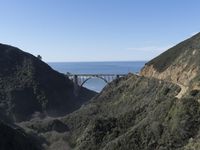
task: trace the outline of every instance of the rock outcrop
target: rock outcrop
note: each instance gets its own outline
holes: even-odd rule
[[[96,93],[91,91],[84,88],[81,89],[81,92],[77,98],[74,94],[74,87],[72,81],[62,74],[55,71],[45,63],[40,60],[32,55],[22,51],[19,49],[8,45],[0,44],[0,116],[7,118],[13,121],[21,121],[29,119],[36,113],[38,112],[52,116],[61,116],[71,112],[77,109],[85,102],[92,98]]]
[[[190,38],[171,48],[157,57],[147,63],[140,73],[140,75],[148,77],[152,77],[164,80],[167,80],[177,84],[179,84],[189,89],[194,89],[194,90],[198,89],[200,90],[200,41],[200,33],[199,33],[194,36]]]

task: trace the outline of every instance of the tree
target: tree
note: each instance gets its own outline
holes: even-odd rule
[[[37,58],[41,60],[42,60],[42,56],[41,55],[37,55]]]

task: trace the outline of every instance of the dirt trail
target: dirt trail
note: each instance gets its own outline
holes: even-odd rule
[[[187,92],[188,88],[189,87],[185,87],[185,86],[178,83],[174,83],[181,87],[181,90],[176,97],[177,98],[179,99],[183,97],[183,95]]]

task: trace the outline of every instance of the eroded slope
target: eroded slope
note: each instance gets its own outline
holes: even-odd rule
[[[189,87],[190,91],[192,89],[200,89],[200,77],[199,79],[200,73],[200,33],[199,33],[194,36],[186,40],[171,48],[157,57],[152,60],[148,62],[142,70],[140,74],[147,77],[154,77],[159,79],[166,80],[179,84],[180,84],[186,87]]]

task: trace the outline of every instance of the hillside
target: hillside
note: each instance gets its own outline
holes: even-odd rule
[[[78,97],[74,95],[74,89],[72,81],[62,74],[55,71],[45,63],[40,60],[32,55],[25,52],[17,48],[8,45],[0,44],[0,108],[0,115],[13,121],[21,121],[29,119],[34,115],[40,113],[47,115],[54,116],[61,116],[71,112],[77,109],[85,102],[92,98],[96,93],[93,92],[84,88],[81,89],[81,92]]]
[[[30,133],[37,133],[38,136],[43,138],[48,142],[43,144],[46,150],[51,150],[56,148],[60,150],[64,147],[68,149],[83,150],[128,150],[132,149],[137,150],[200,150],[200,106],[199,102],[200,96],[199,85],[200,41],[200,33],[181,43],[165,52],[145,65],[139,76],[129,74],[128,76],[115,80],[110,84],[98,95],[91,100],[88,104],[83,106],[78,110],[61,118],[46,118],[45,120],[37,119],[18,124]],[[62,131],[57,128],[61,127]]]
[[[192,96],[178,100],[175,96],[180,92],[180,88],[176,85],[169,82],[132,75],[115,81],[104,89],[102,93],[95,98],[88,104],[82,107],[78,110],[60,119],[60,124],[64,124],[68,128],[60,132],[52,128],[52,121],[55,119],[37,120],[33,120],[30,122],[26,122],[19,124],[28,131],[39,133],[39,135],[45,138],[49,143],[46,149],[50,149],[55,146],[59,150],[59,147],[63,147],[63,145],[67,145],[68,149],[85,150],[91,149],[100,150],[128,150],[132,149],[137,150],[162,150],[169,149],[171,150],[184,148],[190,143],[190,139],[195,138],[200,130],[200,106],[196,99],[197,97]]]
[[[3,150],[41,150],[41,147],[34,142],[34,138],[33,138],[29,136],[25,133],[22,131],[18,129],[16,129],[7,124],[2,121],[0,121],[0,149]]]
[[[186,40],[171,48],[152,60],[148,62],[142,70],[140,74],[147,77],[154,77],[160,79],[171,81],[189,88],[190,89],[199,90],[200,88],[200,37],[200,33],[199,33],[194,36]]]
[[[132,74],[126,76],[115,80],[106,86],[101,93],[97,95],[90,101],[77,110],[65,116],[56,118],[48,117],[43,118],[37,116],[28,121],[21,122],[17,124],[24,129],[27,135],[33,135],[34,137],[45,150],[96,150],[185,150],[200,150],[200,106],[199,102],[200,98],[199,64],[200,54],[200,34],[197,35],[181,43],[165,52],[145,65],[140,74],[140,76]],[[69,82],[68,79],[64,78]]]

